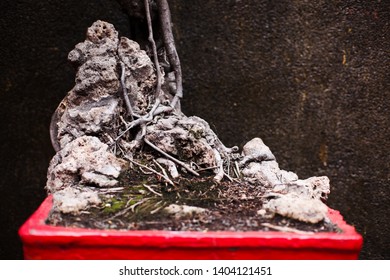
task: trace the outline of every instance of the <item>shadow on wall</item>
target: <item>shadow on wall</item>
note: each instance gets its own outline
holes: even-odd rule
[[[188,115],[197,115],[207,120],[225,144],[240,145],[257,136],[261,137],[275,154],[282,168],[293,171],[303,178],[315,175],[329,175],[333,187],[329,203],[332,208],[339,209],[349,223],[354,224],[365,239],[361,258],[378,259],[390,259],[389,224],[389,173],[390,128],[387,67],[389,59],[385,52],[390,49],[388,35],[389,6],[383,1],[340,1],[336,3],[325,1],[267,1],[259,0],[237,1],[186,1],[170,0],[176,39],[184,76],[184,90],[183,111]],[[0,25],[3,31],[1,46],[0,82],[1,166],[2,173],[0,193],[3,203],[0,204],[1,220],[6,229],[1,231],[0,257],[9,259],[22,258],[21,246],[17,234],[17,229],[37,207],[45,196],[46,171],[51,157],[54,153],[50,144],[48,127],[52,113],[60,101],[73,86],[74,71],[66,61],[67,54],[77,42],[83,40],[86,28],[97,19],[109,21],[125,36],[130,35],[129,19],[115,0],[85,1],[14,1],[5,0],[0,3]]]

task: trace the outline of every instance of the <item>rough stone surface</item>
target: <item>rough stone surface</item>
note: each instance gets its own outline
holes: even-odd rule
[[[67,187],[58,191],[53,194],[53,210],[58,211],[64,213],[77,214],[88,207],[93,206],[99,205],[101,202],[97,192],[88,188],[79,189],[72,187]]]
[[[245,179],[257,184],[272,187],[283,184],[287,184],[298,180],[298,176],[294,172],[282,170],[280,169],[275,157],[268,146],[264,144],[263,140],[257,137],[251,140],[244,145],[242,152],[242,159],[238,162],[245,168],[241,169]]]
[[[246,164],[247,162],[254,161],[260,162],[263,161],[274,161],[275,157],[272,153],[268,146],[264,144],[263,140],[257,137],[253,139],[244,145],[242,152],[243,158],[240,163],[242,165]]]
[[[246,178],[252,182],[255,182],[260,185],[264,185],[268,187],[272,187],[275,185],[282,184],[281,177],[281,171],[277,162],[275,161],[265,161],[261,162],[252,162],[247,165],[242,171],[242,173]]]
[[[317,223],[325,219],[327,214],[328,208],[324,203],[319,200],[306,197],[299,197],[293,194],[287,194],[271,200],[264,205],[264,209],[276,214],[295,219],[305,222],[312,223]]]
[[[215,155],[213,149],[216,147],[219,140],[205,121],[197,117],[186,117],[182,115],[173,115],[166,118],[161,118],[154,124],[147,127],[147,133],[146,138],[162,150],[172,155],[179,156],[181,159],[190,160],[200,166],[211,167],[216,165]]]
[[[76,95],[68,101],[72,104],[71,99],[75,104],[77,101],[77,94],[89,97],[94,100],[111,95],[117,92],[119,87],[119,83],[116,66],[117,62],[115,56],[118,46],[118,33],[112,24],[98,20],[92,26],[87,29],[86,40],[76,45],[75,49],[68,54],[68,59],[78,67],[80,67],[76,74],[76,85],[70,93]]]
[[[119,114],[125,111],[121,104],[121,70],[120,63],[124,62],[125,68],[124,83],[132,106],[135,113],[143,115],[154,101],[153,92],[156,82],[156,76],[154,66],[151,60],[144,50],[141,50],[139,44],[125,37],[118,38],[118,33],[112,24],[98,20],[88,28],[85,41],[78,44],[69,54],[67,59],[77,67],[75,86],[68,93],[58,107],[52,121],[53,138],[57,140],[60,148],[76,138],[85,135],[101,135],[105,129],[113,127],[118,118]],[[165,83],[162,75],[162,83]]]
[[[78,69],[75,80],[76,84],[63,100],[58,107],[52,121],[53,138],[59,143],[59,148],[63,148],[67,144],[74,139],[83,135],[96,135],[102,132],[102,128],[113,126],[116,114],[120,110],[118,97],[116,95],[120,88],[119,74],[117,68],[118,60],[117,55],[118,41],[119,43],[118,34],[112,24],[98,20],[87,30],[86,40],[78,45],[69,53],[68,58]]]
[[[325,219],[327,212],[327,206],[321,201],[327,199],[330,192],[329,178],[325,176],[313,177],[303,180],[295,180],[290,182],[286,182],[282,184],[275,185],[270,193],[271,197],[273,194],[275,197],[267,202],[264,206],[265,209],[272,213],[277,214],[309,223],[316,223]]]
[[[125,161],[118,158],[108,151],[108,146],[95,137],[87,136],[82,136],[73,141],[68,144],[53,157],[48,170],[48,179],[46,187],[51,194],[69,187],[81,184],[90,186],[105,187],[112,187],[117,184],[117,180],[123,167],[125,166]]]
[[[59,122],[57,122],[59,141],[60,147],[63,147],[78,137],[86,135],[97,135],[102,134],[103,128],[111,127],[114,123],[116,119],[118,110],[120,110],[118,98],[112,97],[106,97],[97,102],[91,101],[85,101],[82,105],[71,107],[64,111]]]
[[[206,209],[199,207],[184,205],[170,204],[170,205],[164,208],[164,211],[169,214],[171,214],[176,218],[189,217],[189,218],[193,216],[206,213],[207,211]]]
[[[277,214],[309,223],[316,223],[323,220],[326,216],[327,212],[327,207],[321,200],[326,200],[330,191],[330,185],[329,178],[325,176],[317,177],[313,177],[303,180],[299,180],[296,174],[289,171],[281,170],[271,151],[260,138],[254,138],[243,147],[242,155],[243,157],[240,161],[240,165],[246,165],[242,170],[242,174],[244,175],[244,179],[255,185],[267,186],[268,190],[268,195],[272,198],[264,205],[264,209],[273,214]]]
[[[138,43],[122,36],[119,44],[118,51],[118,55],[121,61],[125,64],[127,69],[125,77],[126,79],[126,86],[127,92],[131,93],[129,97],[135,113],[142,115],[146,114],[152,105],[154,92],[154,89],[157,79],[155,72],[154,66],[150,58],[143,49],[142,51]],[[161,83],[164,83],[164,76],[161,74]]]
[[[330,179],[326,176],[319,177],[311,177],[307,179],[303,180],[297,180],[283,184],[278,185],[273,188],[273,191],[276,192],[285,194],[290,193],[294,194],[297,196],[302,196],[315,199],[327,199],[330,192]]]

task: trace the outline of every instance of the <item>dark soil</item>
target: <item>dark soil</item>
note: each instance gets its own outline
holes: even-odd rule
[[[193,231],[271,231],[276,230],[262,224],[266,223],[282,227],[288,230],[296,230],[314,232],[336,232],[341,231],[333,224],[325,221],[315,224],[305,223],[279,216],[260,215],[256,212],[263,206],[265,187],[254,186],[245,182],[233,182],[225,180],[219,184],[213,183],[213,172],[202,173],[202,177],[185,176],[175,181],[175,186],[171,186],[154,174],[146,174],[138,168],[134,168],[121,177],[120,186],[123,190],[106,194],[100,207],[91,208],[77,215],[54,213],[50,215],[47,223],[60,226],[84,228],[105,229],[152,230]],[[206,208],[206,212],[179,217],[174,214],[165,213],[162,209],[172,203],[180,205],[185,205]]]

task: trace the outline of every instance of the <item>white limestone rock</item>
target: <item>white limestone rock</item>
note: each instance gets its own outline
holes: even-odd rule
[[[125,114],[126,110],[123,104],[121,95],[122,89],[121,84],[122,64],[124,64],[124,82],[134,113],[145,115],[155,101],[154,92],[156,84],[156,70],[152,61],[145,51],[140,49],[138,43],[123,37],[118,39],[118,33],[112,24],[98,20],[88,29],[85,41],[80,43],[69,53],[68,58],[77,68],[75,85],[68,93],[56,110],[51,122],[51,134],[52,142],[57,151],[76,138],[85,135],[99,136],[102,141],[102,135],[116,125],[119,116]],[[162,84],[165,77],[162,75]]]
[[[86,209],[87,207],[100,205],[101,201],[97,192],[88,188],[79,189],[72,187],[67,187],[58,191],[53,194],[53,210],[63,213],[77,214],[81,211]]]
[[[294,173],[289,171],[281,170],[277,162],[273,160],[268,160],[270,161],[251,162],[243,168],[241,172],[245,179],[255,184],[262,185],[268,187],[276,187],[280,185],[284,185],[298,180],[298,176]]]
[[[157,76],[155,72],[154,65],[152,61],[145,51],[140,49],[140,47],[138,43],[122,36],[119,41],[118,52],[119,59],[124,63],[126,68],[125,75],[125,84],[126,88],[129,93],[129,98],[133,108],[134,112],[140,115],[145,115],[152,105],[155,99],[154,95],[154,91],[157,80]],[[164,78],[161,74],[161,83],[164,83]]]
[[[327,199],[327,197],[330,192],[329,178],[325,176],[313,177],[303,180],[298,180],[285,184],[275,185],[272,191],[275,197],[266,203],[264,207],[267,211],[301,221],[311,223],[317,223],[325,219],[327,214],[328,208],[322,201]]]
[[[118,181],[116,180],[119,176],[126,163],[125,161],[116,157],[108,151],[108,146],[95,137],[89,136],[82,136],[73,141],[68,144],[54,156],[50,163],[48,171],[48,179],[46,187],[49,192],[54,193],[67,187],[82,184],[99,187],[112,187],[116,185]]]
[[[317,223],[325,219],[327,214],[328,208],[323,202],[317,199],[313,199],[305,196],[300,197],[293,194],[287,194],[271,200],[264,205],[264,209],[275,214],[277,214],[304,222],[311,223]]]
[[[211,167],[216,165],[215,155],[213,149],[215,146],[218,139],[212,132],[208,124],[203,120],[197,117],[187,117],[183,115],[172,115],[165,118],[158,119],[155,124],[152,124],[147,127],[147,133],[145,137],[156,146],[165,152],[185,161],[189,160],[195,162],[198,166]]]
[[[202,214],[207,212],[207,210],[203,208],[199,207],[185,205],[171,204],[162,210],[166,213],[173,215],[177,219],[185,217],[193,217],[191,216]]]
[[[264,161],[260,162],[250,162],[241,172],[247,180],[249,178],[255,179],[251,181],[257,184],[262,185],[267,187],[271,187],[278,184],[281,184],[280,177],[281,172],[278,165],[277,161]]]
[[[243,157],[241,161],[240,160],[240,165],[244,165],[250,162],[254,161],[258,162],[267,161],[276,161],[275,157],[268,146],[264,144],[264,142],[259,138],[254,138],[245,144],[242,151],[242,155]]]
[[[318,177],[311,177],[307,179],[303,180],[297,180],[289,182],[285,184],[276,185],[273,189],[274,192],[284,194],[293,194],[298,197],[305,197],[315,199],[321,199],[326,200],[330,191],[330,179],[326,176],[322,176]]]

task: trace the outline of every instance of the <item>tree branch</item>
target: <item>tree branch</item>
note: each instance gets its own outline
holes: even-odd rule
[[[160,98],[161,90],[161,73],[158,59],[157,50],[156,44],[153,36],[153,32],[151,16],[150,11],[150,7],[149,0],[144,0],[147,21],[149,36],[148,34],[148,39],[152,46],[154,61],[154,63],[156,68],[157,82],[155,98]]]
[[[183,97],[182,74],[180,61],[177,53],[173,35],[171,21],[171,16],[169,8],[168,1],[166,0],[157,0],[158,11],[159,13],[164,43],[170,64],[173,69],[175,73],[176,81],[176,93],[170,105],[174,108],[179,99]]]

